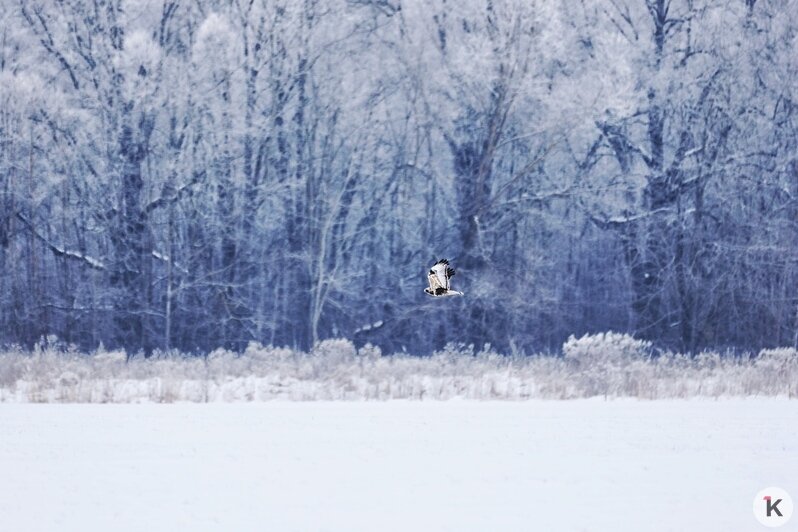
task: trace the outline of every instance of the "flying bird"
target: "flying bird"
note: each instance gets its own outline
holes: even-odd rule
[[[433,265],[428,274],[429,287],[423,291],[432,296],[447,296],[462,295],[464,293],[450,289],[450,278],[455,275],[455,270],[449,267],[449,263],[447,259],[441,259]]]

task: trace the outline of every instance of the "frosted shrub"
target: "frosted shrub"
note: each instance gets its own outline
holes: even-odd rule
[[[67,387],[77,386],[80,380],[78,376],[74,372],[68,371],[64,371],[58,379],[58,383],[60,386]]]
[[[586,335],[580,338],[570,337],[563,346],[563,353],[566,363],[574,366],[574,377],[578,395],[628,396],[642,396],[650,387],[650,364],[641,363],[649,360],[652,346],[650,342],[643,341],[626,334],[608,332],[592,335]]]
[[[768,381],[770,385],[779,388],[790,397],[794,397],[798,396],[798,351],[794,348],[777,348],[775,349],[767,349],[760,351],[759,355],[755,360],[755,366],[760,370],[759,374],[759,378]],[[752,387],[760,387],[762,383],[754,382]]]
[[[270,363],[275,363],[287,361],[291,359],[294,356],[295,352],[286,348],[276,348],[269,346],[264,346],[257,342],[250,342],[244,353],[240,356],[255,360]]]
[[[357,355],[362,358],[369,360],[374,360],[379,359],[382,355],[381,349],[377,346],[367,343],[357,351]]]
[[[115,351],[107,351],[100,349],[93,355],[94,361],[101,364],[108,363],[113,363],[122,364],[127,362],[127,354],[123,351],[119,350]]]
[[[219,348],[207,354],[206,360],[210,361],[215,360],[221,360],[225,358],[228,358],[233,354],[225,349]]]
[[[612,332],[606,332],[593,335],[587,334],[580,338],[570,336],[563,346],[564,359],[578,363],[581,367],[599,364],[625,363],[636,358],[649,358],[653,346],[651,342],[636,339],[630,335]]]
[[[711,370],[721,365],[722,359],[719,353],[715,352],[709,352],[705,351],[698,354],[695,358],[694,363],[698,369],[705,370]]]
[[[352,383],[352,378],[360,374],[361,370],[357,359],[357,350],[351,341],[344,339],[328,339],[317,343],[312,350],[310,357],[302,357],[300,376],[305,380],[328,379],[330,385],[344,395],[349,396],[355,393],[353,388],[357,387]],[[322,396],[331,399],[335,398],[336,392],[325,390]]]
[[[329,339],[318,342],[311,353],[315,356],[322,357],[331,360],[350,360],[356,357],[357,351],[354,345],[351,341],[344,339]]]
[[[798,351],[794,348],[778,348],[774,349],[765,349],[760,351],[757,359],[757,363],[775,366],[794,366],[798,365]]]
[[[309,353],[251,343],[243,353],[219,349],[203,357],[168,351],[149,358],[127,356],[121,351],[84,354],[43,344],[33,352],[15,348],[0,352],[0,402],[128,402],[310,400],[381,400],[392,399],[443,400],[452,398],[521,400],[532,398],[561,399],[592,397],[680,398],[760,395],[798,397],[798,352],[790,348],[764,350],[755,357],[707,352],[694,356],[665,352],[652,358],[652,344],[613,332],[568,339],[563,346],[563,356],[505,356],[486,346],[478,352],[470,345],[450,344],[430,357],[416,357],[405,353],[383,356],[379,348],[368,344],[357,350],[351,341],[343,339],[324,340]]]

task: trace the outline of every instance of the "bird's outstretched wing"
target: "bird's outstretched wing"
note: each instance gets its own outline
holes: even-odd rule
[[[430,287],[433,290],[438,287],[448,290],[449,288],[449,279],[447,274],[448,266],[448,262],[446,259],[442,259],[433,265],[429,273]]]
[[[447,267],[445,272],[447,284],[446,285],[447,289],[451,289],[450,283],[450,279],[455,275],[455,271],[453,268]]]

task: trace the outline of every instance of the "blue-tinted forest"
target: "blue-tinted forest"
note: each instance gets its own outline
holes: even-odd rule
[[[568,335],[616,329],[686,353],[708,348],[751,348],[798,345],[798,3],[787,0],[507,0],[71,0],[49,1],[0,0],[0,344],[31,345],[50,334],[86,350],[102,345],[136,351],[242,349],[250,342],[307,349],[323,339],[340,337],[422,356],[451,342],[514,353],[534,352],[561,345]],[[426,272],[434,261],[445,256],[457,270],[452,284],[466,296],[441,300],[425,296]]]

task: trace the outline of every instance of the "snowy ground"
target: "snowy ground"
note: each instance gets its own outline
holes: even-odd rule
[[[411,530],[697,530],[708,531],[765,530],[752,517],[752,499],[759,490],[775,484],[798,498],[798,402],[785,399],[748,399],[652,401],[590,399],[569,401],[487,402],[278,402],[251,404],[34,405],[0,404],[0,531],[72,530],[226,530]],[[797,518],[781,530],[798,530]]]

